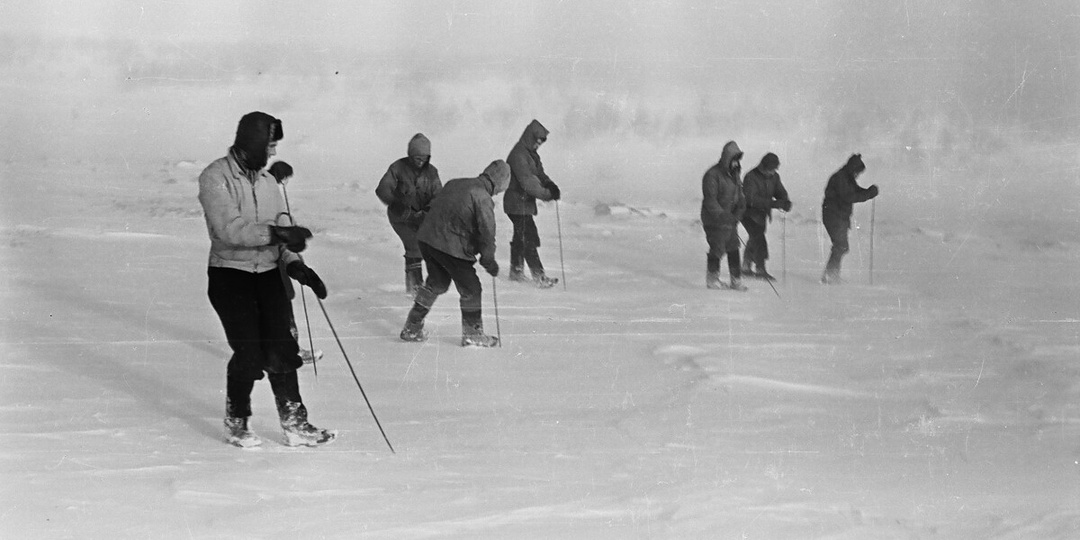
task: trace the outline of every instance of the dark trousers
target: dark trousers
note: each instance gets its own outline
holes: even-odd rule
[[[544,275],[544,268],[538,254],[538,247],[540,247],[540,240],[533,215],[516,215],[510,214],[509,217],[513,225],[513,233],[510,248],[510,257],[511,271],[520,271],[527,264],[533,276]]]
[[[302,366],[297,343],[291,332],[292,309],[279,273],[276,269],[257,274],[233,269],[210,267],[208,271],[208,296],[222,323],[229,344],[233,352],[227,367],[227,398],[226,415],[244,418],[251,415],[250,394],[255,381],[263,378],[265,372],[270,374],[271,385],[277,400],[301,401],[295,371]]]
[[[455,285],[460,297],[460,306],[463,324],[477,325],[482,319],[482,286],[475,270],[475,261],[457,258],[420,241],[419,248],[427,265],[428,275],[424,284],[418,291],[412,308],[408,317],[409,324],[415,325],[422,322],[438,297],[448,291],[451,282]]]
[[[405,257],[408,259],[419,259],[422,257],[417,240],[417,233],[420,225],[407,222],[398,222],[390,221],[391,226],[400,239],[405,251]]]
[[[766,261],[769,255],[766,235],[767,223],[765,216],[749,216],[749,210],[748,215],[742,221],[743,226],[747,232],[748,236],[745,246],[744,255],[744,259],[748,265],[752,262],[756,265],[759,270],[764,269]]]
[[[711,226],[704,227],[706,238],[710,248],[707,254],[707,272],[714,273],[719,271],[720,260],[725,253],[728,258],[728,265],[731,279],[739,279],[741,274],[738,238],[735,226]]]
[[[823,216],[823,223],[832,243],[832,246],[829,259],[826,265],[826,272],[834,275],[838,275],[840,271],[842,258],[849,250],[849,242],[848,237],[850,226],[850,218],[846,218],[829,216]]]

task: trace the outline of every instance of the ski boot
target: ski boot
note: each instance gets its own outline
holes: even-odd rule
[[[463,324],[461,345],[464,347],[474,347],[489,348],[499,346],[499,339],[494,336],[488,335],[484,333],[482,324]]]
[[[522,267],[511,267],[510,271],[508,275],[508,280],[516,282],[527,282],[531,280],[525,275]]]
[[[706,277],[706,285],[707,289],[718,290],[724,288],[720,280],[720,276],[719,272],[707,272]]]
[[[244,417],[225,417],[224,421],[224,425],[226,433],[226,442],[240,448],[252,448],[262,444],[261,438],[248,428],[248,418]]]
[[[411,342],[422,342],[427,339],[427,335],[423,328],[423,322],[417,323],[412,323],[407,321],[399,336],[402,341]]]
[[[285,444],[290,447],[301,446],[317,446],[331,442],[336,438],[337,432],[335,431],[317,428],[308,422],[308,415],[306,407],[300,402],[287,401],[278,403],[279,415],[285,438]]]
[[[757,271],[751,274],[757,278],[769,281],[776,281],[776,278],[767,272],[764,264],[757,266]]]
[[[748,290],[748,288],[742,284],[741,279],[737,278],[731,278],[730,284],[727,288],[735,291],[744,292]]]
[[[843,283],[843,281],[840,277],[839,272],[827,271],[823,273],[821,278],[820,283],[824,285],[838,285]]]
[[[558,282],[558,278],[551,278],[542,273],[541,273],[534,276],[533,280],[538,288],[542,289],[546,289],[554,287]]]

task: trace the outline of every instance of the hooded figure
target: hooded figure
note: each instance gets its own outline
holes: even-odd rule
[[[391,226],[403,243],[405,263],[405,285],[407,294],[413,295],[423,282],[422,256],[417,243],[416,234],[430,206],[432,200],[442,187],[437,168],[430,164],[431,142],[422,134],[417,132],[408,143],[407,156],[392,163],[381,179],[375,191],[377,196],[387,207],[387,216]]]
[[[481,266],[493,277],[498,274],[499,266],[495,259],[495,241],[496,227],[493,196],[505,190],[509,181],[510,169],[506,162],[498,160],[493,162],[477,178],[460,178],[449,181],[432,202],[428,214],[418,232],[419,248],[427,265],[428,277],[418,290],[412,307],[399,337],[405,341],[422,341],[426,339],[424,320],[438,296],[446,292],[452,281],[459,292],[462,326],[462,346],[492,347],[499,343],[496,337],[484,334],[481,304],[482,287],[474,267],[477,255]]]
[[[233,353],[227,365],[225,425],[227,442],[242,447],[257,446],[262,440],[249,429],[248,420],[251,415],[251,394],[255,381],[268,376],[287,444],[314,446],[332,441],[337,433],[315,427],[308,422],[308,412],[301,399],[296,370],[303,365],[295,337],[291,334],[292,308],[277,266],[283,262],[289,277],[311,288],[319,298],[326,298],[326,288],[319,276],[298,257],[311,233],[308,229],[292,225],[275,178],[263,169],[268,159],[276,154],[276,146],[283,133],[280,120],[260,111],[243,116],[239,123],[235,143],[227,155],[212,162],[200,175],[198,197],[203,209],[211,242],[208,275],[208,294],[210,302],[220,320]]]
[[[769,280],[776,279],[767,272],[765,262],[768,258],[768,247],[766,235],[767,224],[771,219],[771,209],[778,208],[785,212],[790,210],[792,204],[777,172],[780,164],[778,156],[773,153],[767,153],[762,159],[759,165],[746,174],[743,181],[743,191],[747,207],[741,221],[748,234],[743,258],[742,275],[750,275]],[[756,272],[751,270],[751,263],[756,264]]]
[[[841,259],[849,250],[848,234],[854,203],[864,202],[877,196],[879,190],[875,184],[863,189],[856,182],[857,177],[866,169],[860,154],[853,154],[844,166],[831,176],[827,184],[822,205],[822,220],[832,243],[830,256],[821,280],[822,284],[835,284],[840,282]]]
[[[734,290],[745,291],[746,287],[741,284],[739,246],[737,227],[744,213],[746,206],[740,182],[742,152],[733,140],[724,145],[719,162],[706,171],[702,180],[703,200],[701,210],[701,220],[708,244],[706,284],[707,288],[716,289],[722,288],[719,275],[720,260],[726,253],[730,275],[730,288]]]
[[[540,241],[534,218],[537,213],[536,200],[557,201],[561,198],[560,188],[545,174],[537,149],[546,141],[549,131],[534,118],[529,124],[511,151],[507,159],[511,171],[510,182],[503,199],[503,208],[513,224],[513,233],[510,249],[511,268],[509,278],[513,281],[527,281],[524,272],[524,265],[528,264],[533,282],[540,288],[549,288],[557,283],[557,279],[547,277],[537,251]]]

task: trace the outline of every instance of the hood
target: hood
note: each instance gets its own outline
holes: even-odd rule
[[[729,170],[731,162],[736,159],[741,159],[743,153],[740,149],[735,141],[729,141],[723,148],[720,160],[720,162],[722,169],[726,174]]]
[[[410,140],[408,144],[407,153],[408,157],[426,156],[431,157],[431,143],[429,139],[421,133],[416,133]]]
[[[267,149],[271,141],[277,141],[282,139],[284,135],[281,121],[266,113],[256,111],[244,115],[239,122],[233,147],[243,166],[250,171],[259,171],[266,165],[269,158]]]
[[[546,128],[535,119],[533,119],[525,129],[519,140],[519,142],[527,146],[529,146],[538,139],[546,139],[550,131]]]
[[[857,174],[862,172],[867,168],[861,158],[861,154],[852,154],[843,168],[852,173]]]
[[[489,193],[493,196],[504,191],[508,187],[510,179],[510,166],[503,160],[497,160],[489,164],[481,174],[480,178],[485,179],[489,187]]]

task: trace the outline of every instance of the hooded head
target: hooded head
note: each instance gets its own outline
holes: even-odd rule
[[[418,169],[423,167],[430,161],[431,151],[431,144],[429,139],[421,133],[417,133],[411,139],[408,144],[407,155],[412,165]]]
[[[545,143],[550,131],[546,128],[535,119],[528,124],[519,141],[527,149],[535,152],[544,141]]]
[[[780,164],[780,162],[777,155],[771,152],[764,155],[759,165],[761,170],[767,172],[773,172],[777,170]]]
[[[732,178],[739,179],[741,171],[741,160],[743,153],[740,149],[735,141],[729,141],[723,148],[720,160],[720,164],[724,172],[731,175]]]
[[[266,166],[270,156],[270,144],[282,139],[284,135],[281,121],[268,114],[256,111],[244,115],[239,122],[233,147],[237,157],[248,171],[259,171]]]
[[[506,190],[509,184],[510,178],[510,166],[503,160],[496,160],[489,164],[485,169],[481,175],[488,178],[490,180],[492,187],[491,195],[493,196]]]
[[[867,168],[861,158],[861,154],[852,154],[843,168],[847,169],[853,176],[857,176]]]

